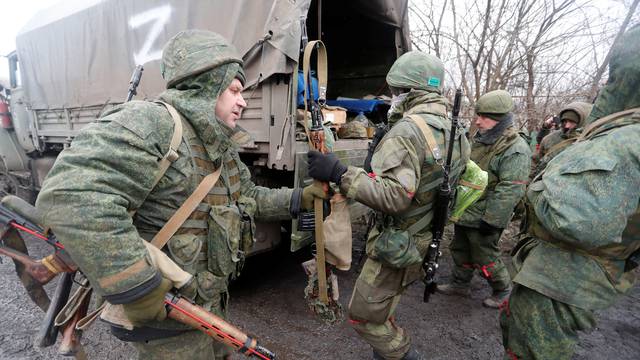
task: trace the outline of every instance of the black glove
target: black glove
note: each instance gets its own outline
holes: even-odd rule
[[[488,223],[483,220],[481,220],[478,230],[479,233],[486,236],[501,232],[504,229],[497,227],[496,227]]]
[[[327,154],[323,154],[317,151],[311,150],[308,153],[308,173],[310,177],[320,181],[331,181],[339,185],[341,181],[341,177],[347,170],[347,166],[343,165],[336,156],[335,154],[331,153]]]

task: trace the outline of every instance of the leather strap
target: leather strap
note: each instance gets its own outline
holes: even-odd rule
[[[319,96],[318,103],[322,108],[326,102],[327,78],[327,57],[326,48],[322,41],[316,40],[308,43],[304,49],[303,60],[304,102],[305,110],[303,123],[309,144],[311,150],[313,147],[312,140],[307,120],[307,104],[309,97],[314,95],[309,93],[309,76],[311,55],[314,49],[317,49],[317,64],[318,86]],[[316,258],[316,264],[318,273],[318,297],[321,302],[328,305],[329,304],[327,280],[326,273],[326,266],[323,221],[323,199],[314,198],[315,228]],[[316,181],[321,187],[323,184]]]
[[[217,182],[220,176],[222,165],[216,171],[206,176],[201,182],[193,193],[187,199],[154,237],[150,243],[160,249],[161,249],[182,225],[201,202],[211,189]]]
[[[327,72],[328,64],[326,48],[323,42],[319,40],[308,42],[304,50],[303,59],[304,101],[304,116],[303,125],[309,141],[311,141],[307,123],[307,114],[308,110],[307,103],[308,99],[314,95],[309,93],[309,88],[310,84],[308,84],[309,79],[311,55],[314,49],[317,49],[317,65],[318,87],[319,96],[318,103],[322,108],[326,102],[327,80],[328,79]]]

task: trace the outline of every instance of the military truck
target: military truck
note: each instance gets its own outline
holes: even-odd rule
[[[150,1],[106,0],[65,1],[34,16],[21,30],[16,39],[16,51],[9,55],[10,84],[7,94],[10,116],[5,118],[0,129],[0,193],[14,193],[32,202],[59,153],[68,146],[79,131],[103,112],[124,101],[132,71],[139,64],[145,68],[136,99],[152,99],[165,89],[159,69],[162,45],[181,29],[198,28],[219,32],[233,43],[242,55],[248,77],[244,95],[248,105],[239,123],[253,135],[253,144],[241,149],[242,158],[251,168],[257,183],[273,187],[300,185],[306,171],[305,158],[307,143],[296,139],[296,114],[302,38],[305,32],[310,40],[321,39],[326,44],[329,60],[328,98],[359,98],[368,94],[378,95],[386,92],[385,75],[396,58],[410,48],[407,15],[407,0],[277,0],[267,1],[239,0],[164,0]],[[366,153],[367,140],[337,140],[334,149],[345,161],[360,165]],[[273,247],[280,239],[281,224],[259,224],[257,251]],[[291,244],[296,249],[303,244]]]

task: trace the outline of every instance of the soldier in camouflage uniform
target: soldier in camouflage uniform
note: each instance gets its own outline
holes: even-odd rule
[[[438,58],[414,50],[399,57],[388,73],[386,80],[393,94],[392,107],[389,113],[390,129],[377,146],[373,154],[370,174],[361,168],[343,165],[333,154],[324,155],[317,152],[309,152],[309,175],[319,180],[336,182],[343,194],[376,210],[376,224],[369,234],[367,242],[367,259],[357,280],[349,305],[348,316],[353,327],[374,349],[374,359],[422,359],[422,355],[412,348],[409,335],[394,321],[394,312],[406,287],[422,277],[421,261],[432,238],[431,231],[432,209],[442,178],[441,159],[437,161],[429,147],[420,126],[424,126],[436,141],[441,153],[445,154],[451,125],[447,115],[447,101],[442,95],[444,72],[443,64]],[[372,251],[389,234],[404,234],[412,246],[416,248],[416,260],[402,266],[384,261]],[[469,157],[469,144],[460,130],[454,148],[451,176],[452,183],[458,178]],[[401,258],[406,248],[397,250],[389,255]]]
[[[471,159],[489,174],[489,181],[485,191],[481,198],[467,209],[455,226],[455,235],[450,247],[451,253],[455,264],[452,283],[438,286],[438,291],[448,295],[459,295],[468,296],[470,292],[469,285],[475,270],[488,281],[492,288],[492,295],[482,302],[486,307],[497,308],[508,296],[512,287],[510,276],[500,257],[498,243],[503,230],[508,225],[515,207],[524,194],[529,174],[531,153],[527,142],[519,134],[513,123],[513,102],[509,93],[503,90],[497,90],[488,93],[479,98],[476,104],[477,117],[475,124],[479,130],[478,134],[474,137],[471,152]]]
[[[168,149],[174,130],[174,122],[166,107],[156,102],[134,101],[121,105],[81,131],[69,148],[61,153],[44,183],[36,204],[44,217],[44,223],[52,229],[101,297],[113,304],[122,304],[126,315],[136,327],[131,332],[116,326],[111,327],[114,335],[126,341],[132,341],[141,358],[160,359],[168,358],[203,359],[223,358],[228,350],[202,333],[171,320],[165,320],[164,296],[172,285],[151,263],[143,241],[149,241],[193,192],[204,176],[222,167],[220,179],[163,249],[173,260],[195,278],[180,291],[200,305],[224,318],[228,304],[228,280],[238,271],[242,255],[254,245],[251,231],[253,219],[268,221],[290,219],[302,202],[309,207],[314,195],[323,196],[317,189],[270,189],[253,185],[248,168],[241,162],[234,139],[243,138],[235,124],[246,104],[241,93],[245,79],[240,58],[233,47],[219,35],[208,31],[188,30],[175,35],[164,48],[161,69],[168,88],[159,96],[161,100],[173,106],[180,113],[183,130],[181,142],[177,149]],[[154,188],[154,179],[160,171],[159,160],[170,151],[174,151],[172,164]],[[239,248],[232,254],[225,244],[239,243]]]
[[[540,147],[534,156],[535,168],[531,175],[532,178],[543,169],[549,161],[568,146],[572,142],[565,140],[574,139],[579,135],[579,131],[583,126],[592,109],[593,105],[585,102],[573,102],[562,109],[559,116],[561,120],[561,129],[555,131],[544,137],[540,144]]]
[[[550,161],[543,173],[536,177],[527,190],[527,233],[514,250],[514,264],[518,272],[514,278],[516,284],[506,309],[501,314],[505,359],[571,359],[578,339],[577,332],[592,329],[595,325],[594,311],[607,308],[633,285],[634,275],[631,269],[636,266],[640,241],[640,131],[640,60],[637,55],[640,51],[640,27],[635,26],[624,35],[612,51],[608,82],[599,95],[584,130],[576,142]]]

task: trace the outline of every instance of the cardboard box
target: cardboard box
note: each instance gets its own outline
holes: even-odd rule
[[[347,114],[345,109],[338,107],[325,106],[322,110],[325,124],[330,123],[336,125],[346,124]],[[304,109],[297,109],[296,113],[296,117],[297,121],[302,121],[304,117]]]
[[[345,109],[338,107],[325,106],[322,110],[323,115],[325,123],[329,122],[333,124],[342,124],[346,123],[347,113]]]

